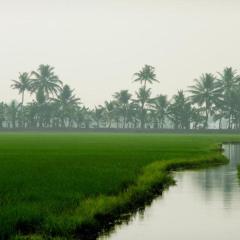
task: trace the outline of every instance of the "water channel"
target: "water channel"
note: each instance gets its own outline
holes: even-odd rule
[[[195,171],[185,171],[173,173],[178,185],[171,187],[160,196],[153,201],[150,206],[146,207],[143,212],[139,212],[132,216],[128,222],[116,225],[112,231],[100,237],[99,240],[157,240],[161,239],[166,240],[201,240],[205,239],[215,240],[233,240],[240,239],[240,187],[237,175],[237,167],[240,162],[240,144],[227,144],[223,146],[225,155],[231,160],[228,165]]]

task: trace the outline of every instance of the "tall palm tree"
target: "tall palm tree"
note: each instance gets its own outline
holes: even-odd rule
[[[23,128],[24,116],[24,112],[23,110],[24,106],[24,101],[25,93],[26,91],[30,91],[31,89],[30,80],[31,82],[30,75],[26,72],[22,73],[19,73],[18,80],[12,80],[13,84],[10,86],[14,89],[17,89],[19,93],[22,97],[21,102],[21,113],[19,114],[20,124]]]
[[[122,90],[118,92],[117,92],[113,95],[116,100],[118,105],[119,105],[119,109],[121,110],[123,118],[123,128],[125,128],[126,122],[127,113],[128,109],[129,102],[131,98],[131,94],[127,91],[129,90]]]
[[[228,128],[231,128],[231,120],[233,112],[234,99],[234,95],[235,89],[239,86],[240,82],[240,76],[238,75],[236,70],[234,70],[230,67],[226,67],[223,71],[223,73],[218,73],[219,77],[218,80],[217,85],[223,96],[224,105],[226,106],[225,110],[226,116],[228,120]]]
[[[205,109],[205,122],[204,127],[208,129],[208,122],[209,116],[211,113],[212,108],[215,102],[220,95],[219,89],[216,84],[216,79],[214,75],[210,73],[206,73],[201,75],[199,79],[195,79],[195,85],[188,87],[190,88],[189,92],[193,95],[190,96],[192,103],[197,104],[201,107],[203,106]]]
[[[156,79],[155,68],[149,65],[145,65],[139,72],[134,73],[134,76],[137,78],[133,81],[136,82],[140,82],[141,85],[142,83],[145,88],[147,83],[152,84],[154,82],[160,82]]]
[[[20,95],[21,94],[22,96],[21,104],[23,107],[24,102],[24,98],[25,94],[26,91],[30,91],[31,86],[30,83],[31,80],[29,74],[26,72],[22,73],[19,73],[18,80],[12,80],[13,84],[11,84],[11,86],[13,89],[17,89]]]
[[[150,96],[151,98],[151,89],[146,89],[145,86],[142,86],[136,93],[137,99],[134,101],[137,102],[139,104],[140,110],[140,114],[141,128],[143,128],[145,127],[145,123],[147,111],[146,106],[151,101]]]
[[[54,68],[48,65],[43,65],[43,64],[39,66],[38,71],[33,71],[31,74],[32,78],[33,77],[31,81],[31,88],[32,92],[35,92],[42,91],[47,101],[49,99],[50,95],[50,94],[55,95],[61,90],[62,83],[59,79],[57,75],[55,75],[54,70]]]

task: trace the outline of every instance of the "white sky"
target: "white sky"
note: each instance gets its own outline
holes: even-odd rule
[[[6,101],[15,98],[20,100],[16,90],[10,89],[11,79],[16,79],[19,72],[35,70],[39,64],[49,64],[55,67],[56,72],[63,81],[75,89],[77,94],[87,106],[102,104],[105,100],[109,100],[113,93],[121,89],[130,89],[133,93],[139,85],[132,83],[133,73],[137,71],[145,64],[155,65],[160,83],[153,85],[153,92],[172,95],[179,89],[183,89],[192,84],[192,80],[204,72],[213,72],[220,71],[226,66],[232,66],[236,69],[240,69],[240,1],[236,0],[161,0],[30,0],[0,0],[0,99]]]

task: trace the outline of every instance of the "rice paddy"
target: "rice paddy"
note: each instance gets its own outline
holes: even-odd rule
[[[219,143],[240,141],[240,136],[223,134],[197,134],[193,135],[181,134],[111,133],[27,133],[1,133],[0,138],[0,239],[17,238],[25,235],[37,236],[36,239],[46,236],[51,237],[73,237],[79,233],[84,232],[85,227],[99,225],[97,215],[112,214],[117,208],[119,213],[129,208],[129,202],[147,196],[147,192],[152,188],[170,184],[172,180],[165,172],[172,169],[199,167],[203,167],[214,164],[220,164],[227,161],[219,152]]]

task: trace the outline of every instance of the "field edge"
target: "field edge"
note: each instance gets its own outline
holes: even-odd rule
[[[175,184],[175,181],[171,173],[173,171],[182,170],[199,169],[226,164],[230,161],[222,154],[222,148],[220,144],[218,146],[214,146],[214,150],[207,155],[196,158],[190,160],[182,159],[163,161],[156,161],[144,167],[141,173],[137,178],[134,184],[130,185],[126,190],[116,195],[112,196],[101,195],[97,197],[86,199],[81,205],[68,215],[60,216],[51,216],[43,226],[42,230],[39,234],[23,236],[19,235],[11,238],[15,240],[30,240],[53,239],[96,239],[101,234],[111,229],[118,219],[129,218],[130,214],[135,212],[139,209],[144,207],[146,203],[151,202],[156,196],[160,194],[171,185]]]

